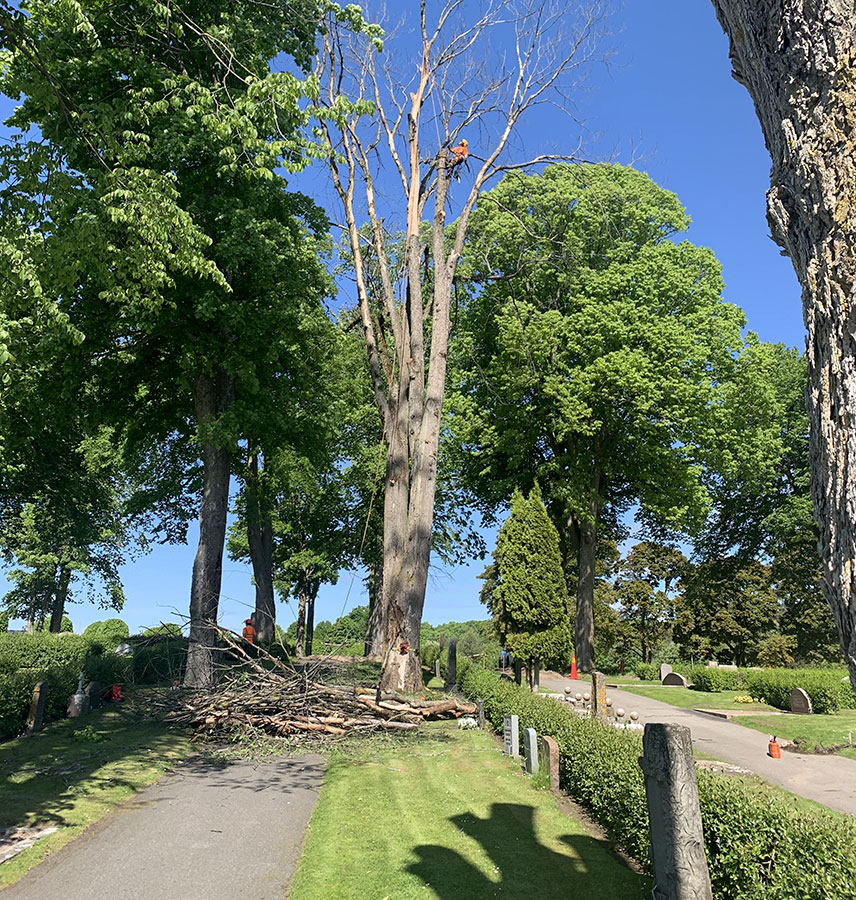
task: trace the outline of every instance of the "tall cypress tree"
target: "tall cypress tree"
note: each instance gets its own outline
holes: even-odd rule
[[[558,532],[550,520],[536,483],[527,500],[518,489],[514,492],[509,516],[499,532],[495,554],[495,579],[483,596],[493,616],[503,642],[517,660],[528,664],[530,685],[536,682],[535,674],[542,661],[557,664],[566,661],[571,649],[572,641],[568,616],[568,598],[561,560]]]

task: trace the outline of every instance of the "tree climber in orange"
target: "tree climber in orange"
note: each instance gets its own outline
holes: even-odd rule
[[[460,181],[460,175],[456,170],[458,166],[466,162],[468,157],[468,144],[466,139],[462,139],[457,145],[450,150],[451,155],[449,165],[449,174],[455,173],[456,180]]]

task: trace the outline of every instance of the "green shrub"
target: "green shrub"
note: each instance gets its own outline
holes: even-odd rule
[[[436,660],[440,658],[441,651],[439,642],[433,641],[428,641],[421,646],[420,651],[420,656],[422,664],[433,672]]]
[[[126,681],[129,661],[112,653],[105,653],[101,645],[84,636],[68,634],[60,635],[42,633],[33,635],[21,634],[0,634],[0,740],[8,739],[20,733],[24,728],[34,685],[41,680],[47,682],[48,688],[45,710],[45,722],[57,720],[65,715],[69,697],[77,688],[79,671],[84,673],[84,684],[91,680],[97,680],[103,685]]]
[[[852,693],[845,669],[812,669],[769,669],[754,671],[747,671],[744,675],[747,692],[755,699],[762,699],[767,703],[779,709],[790,710],[790,692],[796,688],[802,688],[809,694],[815,713],[832,713],[844,708],[854,708],[856,702]]]
[[[696,667],[692,675],[692,683],[696,689],[707,692],[734,691],[741,689],[741,673],[735,670],[723,669],[712,667]]]
[[[153,637],[157,636],[178,637],[182,636],[182,627],[176,623],[162,623],[159,625],[150,627],[143,630],[140,634],[141,637]]]
[[[659,672],[659,666],[652,663],[639,663],[635,666],[634,673],[640,680],[647,681],[654,681],[658,680]]]
[[[106,649],[114,649],[129,637],[129,627],[124,621],[118,618],[110,618],[110,619],[93,622],[83,631],[83,636],[99,643]]]
[[[796,809],[784,797],[758,792],[751,784],[702,771],[698,773],[700,801],[706,849],[715,897],[731,900],[851,900],[856,879],[856,823],[822,813]],[[470,665],[458,680],[462,689],[469,697],[483,697],[486,717],[497,730],[502,730],[504,714],[517,713],[521,728],[530,727],[556,738],[560,749],[560,779],[563,788],[590,810],[614,841],[644,866],[648,867],[648,820],[643,777],[637,761],[642,749],[640,732],[623,731],[577,715],[566,706],[534,695],[495,674]]]

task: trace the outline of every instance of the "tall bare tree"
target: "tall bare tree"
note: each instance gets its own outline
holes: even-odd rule
[[[342,205],[374,392],[383,423],[386,452],[382,597],[375,610],[373,652],[384,659],[381,687],[413,691],[421,689],[420,666],[416,655],[428,572],[453,285],[471,214],[484,183],[502,172],[572,155],[566,146],[525,160],[521,140],[511,141],[525,114],[543,103],[570,109],[569,92],[596,51],[606,0],[584,0],[574,7],[563,0],[445,0],[439,4],[420,0],[414,34],[403,39],[412,54],[404,66],[380,50],[378,33],[332,14],[317,63],[319,116],[332,180]],[[452,149],[468,136],[470,153],[466,164]]]
[[[730,39],[734,77],[750,91],[772,160],[771,186],[767,194],[767,214],[773,237],[791,259],[801,285],[810,375],[808,399],[812,461],[812,492],[819,529],[825,593],[837,625],[841,648],[849,664],[851,685],[856,692],[856,368],[856,160],[854,153],[856,129],[856,30],[855,0],[712,0],[719,20]]]

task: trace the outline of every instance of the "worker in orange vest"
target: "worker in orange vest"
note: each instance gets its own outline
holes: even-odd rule
[[[451,156],[449,166],[449,174],[454,173],[457,180],[460,180],[460,174],[454,170],[468,159],[468,144],[466,139],[462,139],[459,144],[451,149]]]
[[[248,618],[245,623],[242,633],[243,638],[250,644],[255,644],[257,632],[253,625],[252,620]]]

